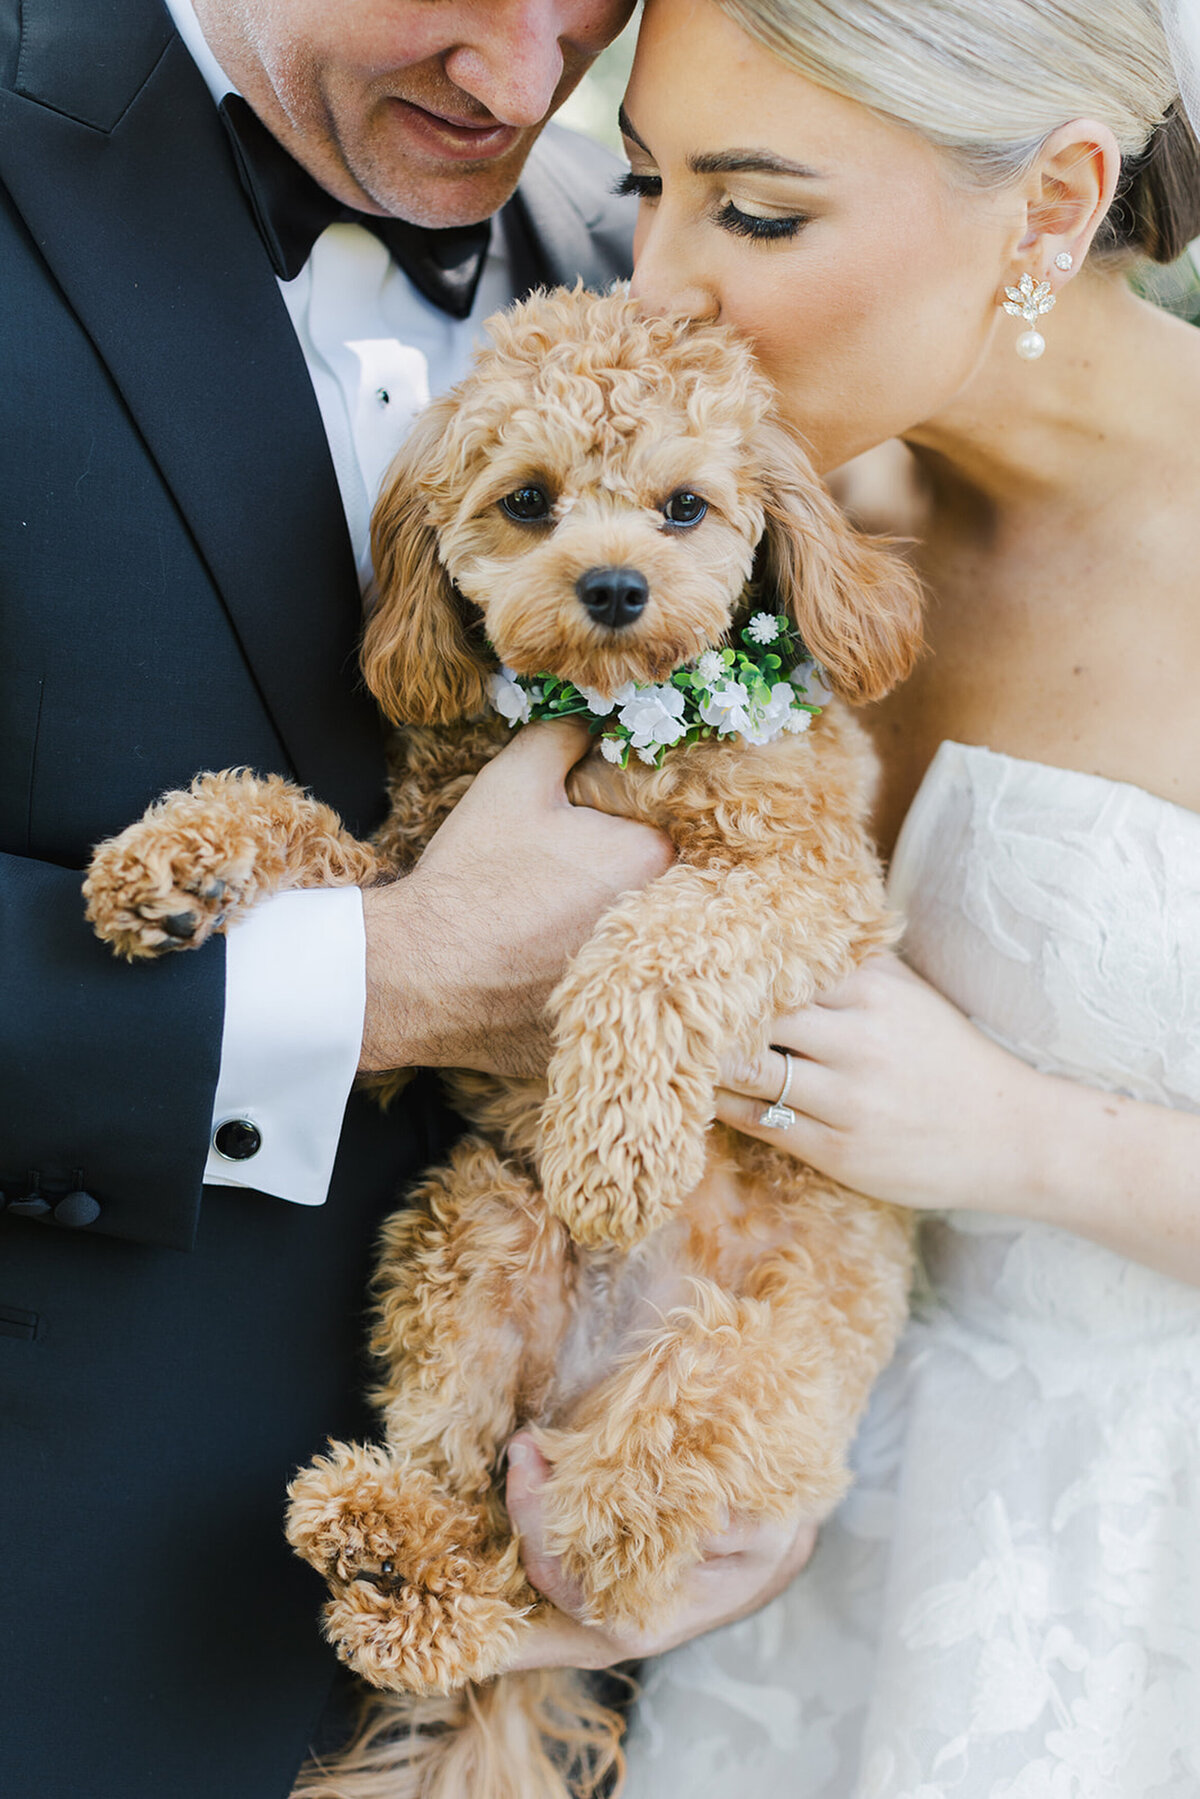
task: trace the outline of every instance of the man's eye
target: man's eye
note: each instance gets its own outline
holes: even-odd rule
[[[542,488],[534,485],[527,485],[512,491],[500,500],[500,506],[509,518],[520,523],[541,521],[549,517],[552,509],[549,497]]]
[[[705,515],[708,509],[706,501],[693,491],[684,489],[675,492],[664,504],[661,509],[667,521],[675,526],[692,526],[699,522]]]

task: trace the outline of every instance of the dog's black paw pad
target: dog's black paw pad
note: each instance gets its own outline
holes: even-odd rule
[[[178,940],[186,940],[194,935],[199,921],[195,912],[184,912],[167,916],[160,921],[162,929],[171,937]]]

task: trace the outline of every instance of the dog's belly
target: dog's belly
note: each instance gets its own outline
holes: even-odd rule
[[[636,1356],[672,1309],[694,1303],[696,1279],[713,1280],[729,1292],[740,1292],[746,1276],[772,1249],[786,1245],[795,1234],[778,1192],[768,1192],[725,1153],[713,1154],[703,1183],[668,1222],[632,1251],[574,1249],[576,1285],[564,1320],[560,1311],[558,1350],[537,1421],[549,1425],[566,1425],[578,1401],[603,1381],[627,1357]]]

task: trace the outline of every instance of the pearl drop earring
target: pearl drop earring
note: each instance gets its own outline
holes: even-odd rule
[[[1045,339],[1034,327],[1039,317],[1050,311],[1055,304],[1055,295],[1051,292],[1049,280],[1035,282],[1030,273],[1023,273],[1016,287],[1006,287],[1003,308],[1010,315],[1023,318],[1031,328],[1019,335],[1015,347],[1018,355],[1025,360],[1036,360],[1045,351]]]

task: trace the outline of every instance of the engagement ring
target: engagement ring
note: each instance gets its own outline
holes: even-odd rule
[[[786,1130],[796,1123],[797,1115],[785,1102],[789,1093],[794,1071],[793,1057],[787,1052],[782,1050],[785,1064],[785,1076],[783,1086],[778,1096],[760,1115],[758,1121],[760,1126],[771,1129]]]

